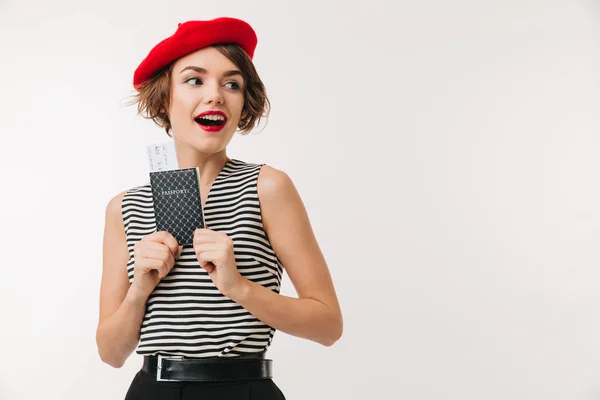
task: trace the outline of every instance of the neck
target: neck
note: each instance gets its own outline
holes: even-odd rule
[[[227,155],[225,149],[220,152],[212,154],[203,153],[184,145],[178,145],[177,142],[175,144],[179,169],[198,167],[200,172],[200,182],[202,186],[210,186],[224,166],[230,159]]]

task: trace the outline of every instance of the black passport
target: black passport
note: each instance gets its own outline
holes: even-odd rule
[[[191,168],[149,172],[155,214],[157,231],[166,231],[172,234],[177,241],[179,245],[189,245],[193,243],[194,230],[205,226],[200,193],[200,180],[199,167]]]

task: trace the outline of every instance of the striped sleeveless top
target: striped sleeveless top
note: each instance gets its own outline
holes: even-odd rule
[[[265,351],[271,344],[275,329],[263,323],[234,301],[220,293],[205,270],[200,267],[192,245],[184,245],[181,255],[168,275],[161,280],[148,298],[136,353],[142,355],[179,355],[198,358],[209,357],[232,357]],[[258,174],[263,164],[252,164],[231,158],[219,173],[209,191],[204,210],[205,223],[209,229],[224,232],[233,240],[236,265],[242,276],[279,294],[284,267],[273,250],[262,225],[257,187]],[[130,257],[127,264],[129,282],[133,283],[134,253],[134,244],[144,236],[156,231],[155,217],[149,180],[145,185],[135,187],[127,191],[122,201],[122,214]]]

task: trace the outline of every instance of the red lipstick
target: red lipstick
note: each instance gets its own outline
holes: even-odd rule
[[[223,112],[219,110],[208,110],[197,115],[195,118],[196,123],[204,130],[208,132],[217,132],[222,130],[225,126],[227,122],[227,115]],[[223,117],[221,119],[213,120],[202,118],[209,116],[214,116],[214,115]]]

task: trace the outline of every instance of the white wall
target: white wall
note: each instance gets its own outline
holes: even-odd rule
[[[260,39],[254,59],[273,103],[272,115],[262,132],[233,140],[227,154],[251,162],[265,162],[288,173],[296,183],[333,276],[344,313],[346,333],[331,349],[278,331],[269,353],[275,364],[275,380],[289,400],[312,399],[593,399],[600,399],[600,269],[600,188],[596,174],[600,167],[600,3],[592,0],[404,1],[176,1],[29,2],[0,0],[0,194],[1,258],[0,399],[121,399],[142,360],[134,353],[121,370],[101,363],[95,345],[105,204],[113,195],[148,179],[144,145],[168,139],[153,123],[135,115],[135,107],[126,107],[134,69],[152,46],[175,31],[178,22],[226,15],[245,19],[254,26]],[[286,275],[282,294],[296,295]]]

